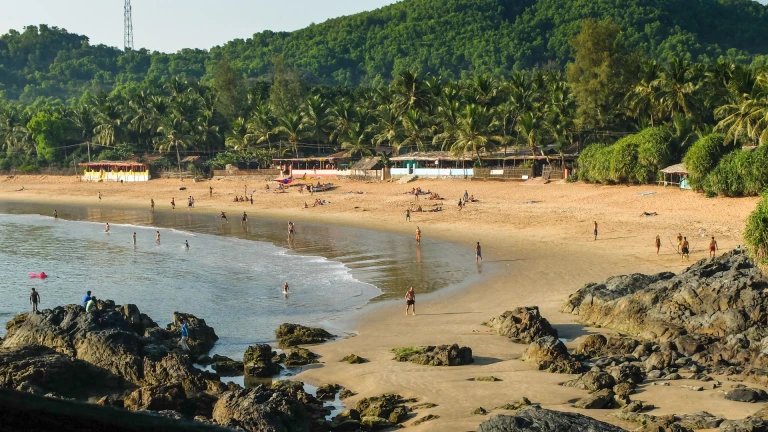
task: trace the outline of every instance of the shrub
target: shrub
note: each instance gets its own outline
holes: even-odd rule
[[[744,234],[744,242],[750,254],[754,261],[764,268],[768,262],[768,193],[764,193],[762,198],[748,218]]]
[[[717,166],[703,181],[702,187],[707,196],[717,195],[730,197],[747,196],[755,196],[761,194],[768,186],[768,146],[761,146],[752,151],[734,151],[727,154],[722,158]]]
[[[614,147],[603,144],[592,144],[583,150],[578,159],[578,164],[579,168],[578,175],[579,180],[591,183],[606,183],[610,182],[610,167],[611,157]]]
[[[703,183],[706,178],[716,167],[724,155],[733,149],[733,147],[725,147],[724,136],[720,134],[711,134],[700,139],[694,143],[685,155],[683,161],[689,174],[688,177],[689,184],[694,190],[703,191]]]
[[[637,183],[642,184],[652,182],[657,178],[660,170],[669,164],[671,152],[670,145],[672,141],[672,135],[668,128],[648,128],[637,134],[625,137],[612,146],[606,146],[602,144],[595,144],[586,148],[581,154],[578,160],[579,168],[579,179],[586,182],[601,183]]]

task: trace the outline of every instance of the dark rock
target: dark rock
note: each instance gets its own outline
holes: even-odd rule
[[[663,370],[673,366],[678,358],[677,353],[673,351],[661,351],[652,353],[649,357],[644,363],[646,371],[659,370]]]
[[[537,407],[530,407],[513,416],[497,415],[482,423],[478,428],[477,432],[563,432],[626,432],[620,428],[579,414],[553,411]]]
[[[293,348],[288,356],[286,357],[284,362],[285,366],[290,368],[308,365],[310,364],[317,363],[318,356],[307,349],[301,348]]]
[[[336,394],[341,390],[341,386],[334,384],[323,385],[318,387],[316,393],[316,397],[321,400],[331,400],[335,399]]]
[[[557,338],[558,334],[546,319],[541,316],[537,306],[530,307],[520,307],[513,310],[504,312],[501,316],[494,318],[482,324],[489,327],[499,335],[506,336],[516,342],[525,343],[530,343],[544,336],[551,336]]]
[[[278,374],[281,370],[281,366],[272,362],[274,354],[270,345],[266,344],[258,344],[248,347],[245,352],[243,360],[244,368],[244,372],[246,376],[260,377],[264,378]]]
[[[350,354],[342,358],[341,362],[345,362],[351,364],[359,364],[368,362],[368,360],[364,358],[358,356],[354,354]]]
[[[417,426],[423,423],[441,418],[437,415],[429,414],[425,416],[420,418],[413,422],[412,426]]]
[[[393,428],[397,425],[392,423],[387,420],[383,418],[370,416],[362,417],[361,422],[360,422],[362,426],[372,431],[376,431]]]
[[[544,370],[555,373],[562,373],[573,374],[582,372],[584,368],[580,363],[571,357],[563,343],[559,340],[551,336],[547,336],[534,341],[529,347],[521,359],[535,364],[539,370]]]
[[[210,356],[206,355],[203,355],[198,357],[195,361],[197,364],[205,366],[212,364],[214,360]]]
[[[357,403],[356,408],[362,418],[362,423],[366,425],[365,418],[379,418],[387,420],[390,423],[398,423],[407,419],[407,409],[404,405],[404,401],[401,396],[393,394],[386,394],[376,397],[364,398]]]
[[[276,389],[269,389],[263,386],[226,392],[221,396],[214,406],[211,418],[221,426],[239,428],[251,432],[308,431],[311,421],[304,404],[286,392]]]
[[[531,401],[527,398],[523,397],[520,401],[512,403],[508,403],[504,405],[495,408],[498,409],[512,411],[518,411],[524,408],[532,405]]]
[[[435,404],[428,402],[423,402],[425,403],[421,403],[413,405],[410,408],[411,411],[415,411],[423,409],[429,409],[439,406]]]
[[[675,421],[681,426],[692,430],[707,429],[713,429],[718,427],[723,421],[723,419],[715,416],[707,412],[698,412],[684,415],[675,415]]]
[[[393,349],[395,356],[395,360],[402,362],[410,362],[418,364],[434,366],[458,366],[470,364],[474,362],[471,348],[465,347],[459,347],[457,344],[449,345],[419,347],[399,348]]]
[[[294,324],[286,323],[279,326],[275,333],[280,347],[291,347],[304,344],[312,344],[326,342],[335,336],[320,328],[315,328]]]
[[[604,389],[595,392],[581,399],[574,404],[575,408],[588,409],[607,409],[613,407],[614,399],[614,393],[609,389]]]
[[[763,408],[745,419],[737,420],[724,420],[720,425],[719,432],[764,432],[768,431],[768,408]]]
[[[348,389],[342,389],[339,393],[339,398],[341,399],[345,399],[356,395],[356,393]]]
[[[484,376],[482,377],[471,378],[468,380],[472,381],[483,382],[499,382],[503,380],[493,376]]]
[[[608,371],[614,378],[617,383],[627,382],[634,387],[640,384],[644,381],[644,376],[642,370],[637,366],[630,363],[625,363],[609,368]]]
[[[46,347],[40,346],[24,346],[10,349],[0,348],[0,387],[15,389],[24,389],[39,394],[54,393],[58,395],[70,398],[85,398],[94,393],[104,393],[120,387],[123,381],[108,370],[103,369],[81,360],[77,360]]]
[[[574,351],[574,354],[583,355],[589,358],[596,357],[604,354],[607,342],[607,338],[601,334],[590,334],[584,338],[584,339],[577,347]]]
[[[221,376],[227,377],[236,376],[240,376],[244,374],[244,363],[224,356],[214,355],[212,359],[211,367]]]
[[[226,385],[221,382],[218,375],[208,372],[202,371],[194,367],[189,357],[177,354],[170,354],[159,361],[153,361],[148,359],[144,359],[144,380],[145,386],[165,385],[169,384],[180,383],[188,395],[194,395],[201,392],[220,393],[226,389]]]
[[[205,323],[205,320],[198,318],[191,314],[174,312],[172,322],[166,326],[166,330],[170,331],[174,336],[180,339],[181,335],[181,319],[186,320],[189,332],[189,339],[187,343],[190,348],[193,355],[200,355],[208,353],[213,347],[216,341],[219,339],[214,330]]]
[[[725,399],[733,401],[744,402],[752,402],[750,403],[761,401],[768,400],[768,394],[764,391],[759,389],[749,388],[737,388],[730,391],[725,394]]]
[[[179,384],[174,384],[170,385],[159,385],[140,388],[129,394],[124,401],[124,408],[131,410],[141,410],[162,411],[167,410],[176,411],[180,411],[183,404],[187,398],[183,387]]]
[[[608,373],[600,371],[589,371],[576,379],[563,383],[563,386],[578,388],[592,392],[600,390],[613,388],[616,384],[615,379]]]
[[[485,415],[489,412],[486,410],[482,407],[478,407],[471,413],[474,415]]]

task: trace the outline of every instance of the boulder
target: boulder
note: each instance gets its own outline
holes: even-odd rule
[[[625,382],[631,384],[633,388],[640,384],[644,381],[644,375],[641,369],[637,365],[630,363],[623,363],[609,368],[608,371],[614,378],[617,384]]]
[[[147,386],[165,385],[177,383],[181,384],[185,391],[189,395],[195,395],[201,392],[208,392],[214,394],[220,393],[226,390],[226,385],[221,382],[218,375],[195,368],[188,356],[177,354],[169,354],[160,361],[144,360],[144,378],[142,381]]]
[[[327,384],[318,387],[316,393],[316,397],[321,400],[331,400],[335,399],[336,394],[341,390],[341,386],[334,384]]]
[[[533,431],[540,432],[626,432],[621,428],[608,424],[580,414],[553,411],[534,406],[530,406],[513,416],[499,415],[494,416],[479,425],[477,432],[529,432]]]
[[[318,356],[307,349],[301,348],[293,348],[289,354],[284,361],[285,366],[290,368],[302,366],[310,364],[317,363]]]
[[[573,374],[582,372],[584,368],[581,363],[572,358],[568,352],[564,344],[559,340],[551,336],[546,336],[533,342],[526,351],[521,359],[527,361],[534,363],[539,370],[544,370],[555,373],[562,373]]]
[[[267,432],[306,431],[310,428],[310,417],[303,403],[285,391],[278,389],[272,389],[262,386],[252,388],[229,391],[222,394],[214,406],[211,418],[218,424],[225,427],[239,428],[249,432]]]
[[[354,354],[351,354],[346,356],[339,361],[344,362],[351,364],[359,364],[368,362],[368,360],[364,358],[358,356]]]
[[[457,344],[449,345],[399,348],[393,349],[395,356],[395,360],[402,362],[410,362],[418,364],[434,366],[458,366],[470,364],[474,362],[471,348],[465,347],[459,347]]]
[[[577,388],[591,392],[606,389],[612,389],[616,384],[614,377],[607,373],[602,371],[590,371],[577,378],[563,383],[563,386]]]
[[[193,355],[200,355],[208,353],[213,347],[218,338],[213,328],[207,325],[204,320],[197,317],[191,314],[174,312],[172,322],[165,328],[172,333],[176,337],[180,339],[181,331],[181,320],[186,321],[189,332],[189,338],[187,342]]]
[[[279,343],[280,347],[291,347],[304,344],[312,344],[326,342],[335,336],[320,328],[308,327],[296,324],[285,323],[279,326],[275,331],[276,337]]]
[[[552,336],[557,338],[558,334],[556,329],[554,329],[546,319],[541,316],[537,306],[530,307],[519,307],[513,310],[504,312],[501,316],[494,318],[482,324],[489,327],[499,335],[508,337],[516,342],[523,343],[530,343],[535,340],[545,336]]]
[[[269,377],[278,374],[281,369],[280,365],[272,362],[275,354],[272,350],[271,346],[267,344],[256,344],[258,345],[249,346],[246,350],[243,358],[244,370],[245,376],[262,377]]]
[[[70,398],[86,398],[95,393],[109,393],[125,385],[131,386],[109,371],[95,366],[84,361],[75,359],[46,347],[34,345],[11,348],[0,348],[0,387],[15,389],[24,389],[39,394],[47,394],[51,393]]]
[[[383,418],[370,416],[366,416],[361,418],[361,425],[365,428],[372,431],[377,431],[386,429],[390,429],[396,426],[395,424]]]
[[[735,388],[725,394],[725,399],[733,401],[744,402],[749,402],[751,403],[768,400],[768,394],[764,391],[760,389],[748,388]]]
[[[590,358],[599,356],[604,354],[607,342],[607,338],[601,334],[590,334],[584,338],[584,340],[580,342],[576,349],[574,350],[574,354],[583,355]]]
[[[663,370],[675,365],[675,361],[679,358],[675,351],[659,351],[651,354],[648,358],[644,363],[645,370],[649,372],[653,370]]]
[[[724,420],[720,425],[718,431],[721,432],[764,432],[768,431],[768,408],[763,408],[755,413],[744,419],[736,420]]]
[[[180,411],[187,398],[183,387],[179,384],[174,384],[170,385],[159,385],[139,388],[128,395],[124,401],[124,407],[129,410],[140,410],[163,411],[165,410]]]
[[[392,424],[404,421],[407,417],[408,408],[405,407],[403,397],[393,394],[385,394],[377,397],[364,398],[358,402],[355,408],[360,414],[362,418],[362,422],[365,426],[365,418],[378,418],[385,419]]]
[[[216,372],[218,374],[225,377],[240,376],[244,374],[244,363],[240,361],[237,361],[225,356],[218,355],[214,355],[212,359],[211,366]]]
[[[577,401],[574,405],[576,408],[587,409],[606,409],[613,408],[614,402],[614,393],[609,389],[602,389],[604,390],[599,390]]]

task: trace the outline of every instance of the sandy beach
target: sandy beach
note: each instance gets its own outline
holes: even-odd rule
[[[314,384],[337,383],[359,394],[352,399],[392,392],[438,405],[417,414],[435,414],[441,418],[416,426],[415,430],[473,431],[486,417],[471,414],[476,407],[493,408],[525,397],[550,409],[576,411],[620,426],[635,428],[610,416],[608,410],[575,410],[570,402],[586,395],[586,391],[558,386],[571,376],[536,371],[527,363],[517,360],[527,347],[489,333],[480,323],[515,307],[536,305],[573,348],[579,337],[600,330],[587,328],[575,322],[575,317],[557,312],[565,298],[587,282],[597,282],[613,275],[637,272],[679,271],[692,262],[706,257],[709,236],[715,236],[722,251],[739,246],[745,219],[755,206],[757,198],[730,199],[712,198],[670,187],[642,186],[635,187],[553,183],[547,184],[480,182],[457,180],[418,180],[406,185],[332,180],[339,188],[310,196],[293,188],[286,194],[263,190],[266,182],[249,179],[200,181],[158,180],[134,184],[109,184],[81,183],[76,177],[9,176],[0,178],[0,200],[51,203],[51,214],[57,203],[99,206],[148,207],[153,198],[157,209],[169,210],[171,198],[175,198],[178,211],[186,211],[186,196],[196,197],[195,211],[239,213],[247,210],[250,217],[266,216],[293,220],[300,226],[302,221],[338,224],[399,233],[413,233],[419,225],[423,241],[444,240],[466,245],[466,260],[474,260],[474,243],[482,243],[484,262],[478,268],[480,282],[462,289],[443,291],[421,298],[416,287],[418,316],[404,316],[404,302],[379,304],[349,318],[356,336],[312,348],[324,362],[304,371],[296,378]],[[721,389],[694,392],[679,387],[687,381],[676,381],[668,387],[644,385],[634,398],[655,405],[654,415],[706,411],[729,419],[744,418],[761,406],[724,400],[722,392],[733,384],[725,380]],[[472,348],[476,364],[448,369],[393,362],[390,350],[395,347],[456,343]],[[693,250],[690,263],[682,262],[672,243],[678,232],[689,238]],[[434,201],[404,193],[416,187],[438,193],[446,200]],[[368,364],[350,365],[338,361],[350,352],[371,360]],[[459,211],[456,203],[466,190],[478,200]],[[404,210],[420,206],[427,211],[442,205],[443,212],[412,212],[410,222],[405,221]],[[244,188],[253,192],[254,204],[233,202],[233,197],[243,195]],[[491,375],[503,379],[499,382],[472,382],[467,379]],[[661,235],[662,247],[657,257],[654,245],[655,235]],[[599,223],[598,241],[592,238],[592,221]],[[312,207],[315,197],[331,202],[327,205]]]

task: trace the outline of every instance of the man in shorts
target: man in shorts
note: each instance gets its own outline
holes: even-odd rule
[[[684,257],[687,261],[689,258],[689,243],[687,239],[687,237],[683,237],[683,241],[681,247],[681,262]]]
[[[39,293],[34,289],[36,288],[32,288],[30,295],[30,303],[32,306],[32,312],[37,313],[38,313],[38,305],[40,301],[40,297]]]
[[[709,247],[710,258],[715,257],[718,246],[714,236],[712,236],[711,239]]]
[[[405,296],[406,304],[406,317],[411,308],[414,316],[416,315],[415,310],[415,295],[414,288],[410,287]]]

